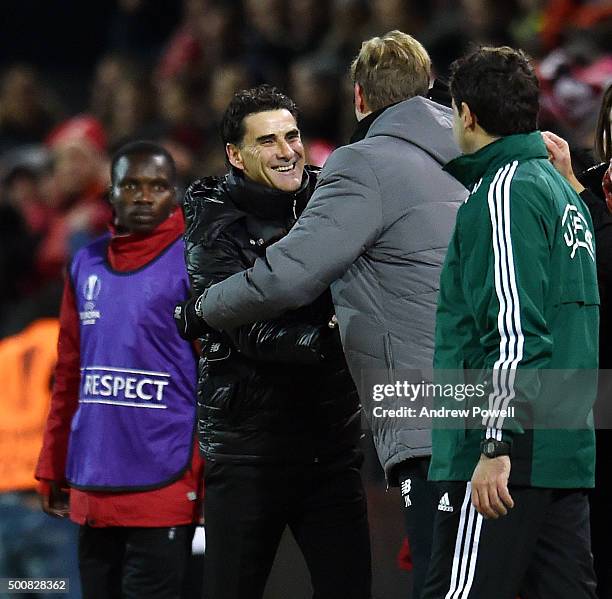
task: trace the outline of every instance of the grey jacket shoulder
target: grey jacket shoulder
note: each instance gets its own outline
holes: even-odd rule
[[[372,124],[365,139],[351,146],[368,146],[374,140],[379,141],[381,137],[393,138],[409,143],[430,155],[436,162],[443,165],[459,155],[460,151],[452,136],[452,110],[428,99],[419,96],[399,103],[385,110]]]

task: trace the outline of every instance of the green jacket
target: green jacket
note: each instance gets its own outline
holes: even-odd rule
[[[472,192],[458,212],[456,226],[441,275],[436,325],[434,367],[446,377],[475,376],[489,385],[481,401],[487,407],[499,410],[489,417],[468,418],[434,422],[433,449],[430,477],[435,480],[470,480],[480,455],[480,442],[486,437],[504,438],[512,443],[510,484],[557,488],[591,487],[594,483],[594,436],[591,410],[596,392],[599,304],[591,218],[580,198],[550,164],[541,135],[537,132],[503,137],[471,155],[461,156],[444,168]],[[450,400],[438,399],[438,408]]]

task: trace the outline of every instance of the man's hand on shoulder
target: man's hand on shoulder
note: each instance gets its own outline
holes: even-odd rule
[[[541,133],[549,155],[549,160],[558,172],[565,177],[575,191],[579,194],[585,189],[575,176],[572,166],[569,145],[564,139],[549,131],[545,131]]]
[[[508,483],[511,467],[510,457],[506,455],[490,458],[482,454],[472,476],[472,502],[477,511],[486,518],[496,519],[507,514],[508,510],[515,506],[508,489]]]
[[[214,330],[206,323],[201,314],[199,306],[202,300],[202,296],[192,297],[180,303],[175,306],[173,315],[175,324],[179,334],[183,339],[191,341],[199,338]]]

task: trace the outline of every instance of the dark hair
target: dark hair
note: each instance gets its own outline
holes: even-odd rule
[[[266,111],[286,109],[297,119],[298,112],[297,107],[293,100],[274,87],[267,84],[263,84],[253,88],[236,92],[229,104],[223,116],[220,127],[222,140],[224,144],[230,143],[239,145],[243,139],[245,133],[244,126],[244,120],[248,115]]]
[[[126,157],[147,155],[154,156],[163,156],[166,160],[168,164],[172,183],[176,183],[177,175],[176,165],[172,156],[164,147],[157,143],[149,141],[138,140],[126,144],[120,147],[113,155],[111,163],[111,178],[114,183],[115,171],[117,164],[121,158]]]
[[[490,135],[501,136],[531,132],[537,129],[537,120],[539,109],[539,83],[527,55],[523,51],[505,46],[501,47],[482,47],[455,61],[451,66],[450,92],[457,108],[461,113],[461,103],[465,102],[476,116],[479,125]]]
[[[605,91],[603,97],[598,119],[595,137],[595,152],[598,158],[608,163],[612,158],[612,126],[610,117],[610,113],[612,109],[612,83]]]

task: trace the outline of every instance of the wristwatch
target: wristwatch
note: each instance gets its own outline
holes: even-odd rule
[[[493,458],[506,455],[510,455],[511,451],[511,447],[510,443],[498,440],[491,438],[489,438],[484,440],[481,444],[481,453],[489,458]]]

